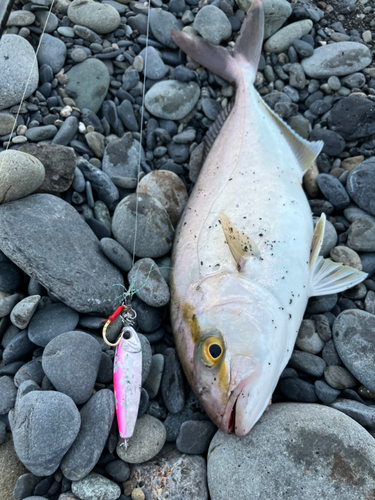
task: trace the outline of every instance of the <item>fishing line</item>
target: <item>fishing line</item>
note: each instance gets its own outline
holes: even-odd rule
[[[144,118],[145,97],[146,89],[146,79],[148,56],[149,28],[150,24],[150,0],[149,0],[148,5],[147,25],[146,36],[145,56],[144,67],[142,99],[141,112],[140,137],[139,155],[138,160],[137,176],[136,199],[135,224],[134,242],[133,246],[132,267],[134,266],[135,258],[136,247],[137,231],[138,207],[138,198],[140,169],[141,165],[142,145],[143,122]]]
[[[17,112],[15,119],[5,151],[2,162],[0,166],[0,171],[4,164],[7,153],[11,143],[12,136],[16,127],[18,118],[23,104],[32,73],[37,57],[41,44],[49,19],[55,0],[52,1],[50,8],[48,12],[47,18],[43,28],[35,54],[29,75],[26,84]]]

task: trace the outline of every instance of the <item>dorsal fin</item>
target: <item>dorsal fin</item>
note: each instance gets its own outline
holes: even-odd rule
[[[204,139],[205,145],[203,159],[205,161],[210,150],[221,129],[234,106],[234,100],[231,100],[225,109],[219,113],[215,121],[211,126],[207,132]]]
[[[282,135],[283,135],[288,142],[296,157],[302,170],[302,173],[305,173],[320,153],[324,145],[323,141],[318,141],[310,142],[302,138],[272,110],[264,100],[257,94],[259,102],[261,102],[265,108],[271,115],[278,126]]]
[[[241,231],[237,230],[226,215],[220,212],[220,222],[227,242],[233,257],[237,265],[237,270],[240,272],[243,268],[247,259],[251,257],[260,258],[260,251],[256,244],[246,235]]]

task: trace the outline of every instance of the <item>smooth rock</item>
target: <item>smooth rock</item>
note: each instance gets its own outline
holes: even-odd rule
[[[283,0],[263,0],[264,15],[265,19],[264,26],[264,40],[268,39],[272,35],[278,31],[291,14],[292,10],[290,5],[287,1]],[[244,11],[247,12],[252,3],[252,0],[236,0],[237,5]]]
[[[375,102],[354,96],[345,97],[339,100],[330,111],[328,118],[328,124],[330,129],[338,133],[346,140],[350,140],[368,136],[375,132]]]
[[[347,242],[347,246],[354,250],[358,252],[371,252],[375,251],[375,224],[372,220],[366,219],[356,219],[350,226],[348,232]]]
[[[107,207],[112,210],[116,207],[119,197],[119,193],[117,188],[112,181],[107,173],[98,168],[83,158],[79,158],[76,163],[77,168],[79,168],[83,174],[86,180],[90,182],[90,184],[97,194],[99,199],[104,202]]]
[[[130,253],[121,245],[116,240],[109,238],[102,238],[100,241],[100,247],[103,253],[118,267],[122,270],[126,272],[130,271],[132,264],[132,257]]]
[[[362,270],[362,265],[361,260],[358,254],[352,249],[345,246],[337,246],[330,251],[330,256],[333,261],[343,263],[343,264],[354,268],[360,271]]]
[[[371,158],[364,161],[357,166],[349,173],[346,184],[347,191],[352,200],[362,209],[371,214],[375,215],[375,202],[373,194],[375,189],[375,160]]]
[[[295,39],[298,39],[310,32],[313,25],[312,21],[308,19],[304,19],[304,20],[293,23],[283,28],[269,38],[264,45],[264,50],[271,53],[275,52],[278,53],[286,51],[293,43]]]
[[[38,357],[24,364],[17,372],[14,377],[14,383],[16,387],[20,387],[23,382],[31,380],[40,386],[42,383],[45,374],[42,367],[42,361],[41,357]]]
[[[124,100],[117,109],[118,115],[126,129],[132,131],[138,132],[139,128],[139,125],[134,115],[134,111],[131,102],[127,100]]]
[[[191,420],[183,423],[176,441],[177,449],[181,452],[196,455],[204,454],[208,451],[209,445],[217,429],[216,425],[210,421],[205,421]]]
[[[322,152],[330,156],[337,156],[342,153],[345,147],[345,142],[343,138],[338,134],[332,131],[323,129],[314,129],[309,136],[309,141],[316,141],[323,140],[324,144]]]
[[[70,148],[60,145],[39,143],[41,144],[27,144],[21,147],[19,151],[29,154],[37,158],[43,164],[45,171],[45,177],[43,182],[36,191],[40,192],[59,193],[68,190],[73,181],[75,169],[75,156],[73,152]]]
[[[94,58],[90,58],[81,63],[77,64],[69,71],[66,74],[69,79],[66,89],[77,94],[74,100],[77,106],[81,109],[86,108],[97,114],[101,107],[109,88],[109,73],[105,64],[99,60]],[[102,6],[102,4],[95,2],[90,2],[95,5]],[[83,2],[87,0],[77,0]]]
[[[54,74],[58,73],[63,67],[65,63],[66,55],[66,47],[63,41],[58,38],[46,33],[45,33],[42,38],[38,52],[38,62],[40,66],[46,64],[51,67]]]
[[[150,15],[150,28],[152,33],[156,39],[162,44],[169,48],[174,49],[177,47],[171,36],[171,29],[180,30],[182,25],[179,23],[174,15],[160,8],[152,8]]]
[[[135,254],[139,257],[147,257],[151,258],[160,257],[168,253],[172,246],[174,234],[174,230],[167,212],[159,201],[145,194],[139,194],[138,199],[137,234],[135,249]],[[123,245],[128,252],[133,253],[135,233],[135,212],[137,203],[136,198],[136,194],[131,194],[122,200],[117,206],[113,216],[112,225],[112,232],[117,241]]]
[[[74,441],[78,433],[80,425],[80,415],[73,401],[67,395],[52,391],[33,391],[21,397],[18,403],[10,421],[13,435],[15,449],[19,458],[34,475],[47,476],[54,473],[59,466],[61,460]]]
[[[0,292],[7,294],[12,294],[22,285],[23,279],[23,275],[21,270],[15,265],[11,261],[0,262]],[[19,294],[16,295],[21,298]],[[3,300],[7,298],[5,296]],[[9,304],[6,305],[9,306]]]
[[[341,210],[347,207],[350,203],[350,199],[344,187],[340,181],[332,175],[323,173],[318,175],[317,180],[318,185],[321,191],[326,198],[336,209]]]
[[[45,176],[45,170],[41,162],[36,158],[26,153],[14,150],[0,152],[0,203],[4,203],[22,198],[32,193],[40,187],[44,180]]]
[[[157,394],[159,390],[163,371],[164,365],[164,356],[161,354],[156,354],[152,356],[151,365],[150,371],[146,380],[142,387],[146,390],[148,394],[150,399],[154,398]]]
[[[305,352],[294,350],[291,357],[289,361],[289,365],[304,372],[317,378],[322,376],[326,366],[326,362],[318,356]]]
[[[315,391],[319,399],[325,404],[329,404],[336,400],[339,395],[340,395],[340,391],[331,387],[322,380],[317,380],[314,385],[315,387]]]
[[[156,83],[147,93],[145,97],[145,105],[147,110],[156,117],[171,120],[179,120],[185,117],[192,111],[198,100],[200,93],[199,86],[194,82],[180,82],[176,80],[169,80]]]
[[[28,337],[27,332],[20,332],[13,337],[4,350],[3,355],[3,360],[5,364],[9,364],[13,362],[23,360],[29,357],[31,353],[35,348],[35,344],[32,343]]]
[[[117,500],[121,494],[121,489],[115,482],[111,481],[103,476],[96,473],[91,473],[84,478],[78,481],[73,481],[71,487],[74,494],[81,500]]]
[[[10,316],[11,322],[21,330],[25,329],[28,325],[36,309],[41,298],[39,295],[36,295],[27,297],[19,302],[17,304],[13,309]]]
[[[57,390],[69,396],[77,404],[83,404],[90,398],[96,379],[101,359],[101,349],[99,344],[93,337],[86,333],[78,331],[71,331],[62,334],[56,337],[48,343],[43,353],[42,365],[45,372],[49,379]]]
[[[33,24],[35,20],[35,16],[32,12],[20,10],[16,10],[18,11],[11,11],[7,21],[6,24],[7,27],[12,26],[16,26],[20,27],[32,25]]]
[[[314,387],[313,385],[305,380],[299,378],[289,377],[283,379],[279,381],[278,387],[282,394],[291,400],[294,401],[306,403],[315,403],[317,399]]]
[[[247,436],[226,435],[219,431],[212,440],[208,454],[208,484],[212,500],[231,498],[238,500],[280,498],[280,493],[286,498],[294,498],[300,500],[310,500],[314,498],[334,498],[338,500],[354,500],[371,495],[375,485],[375,476],[372,465],[375,460],[375,450],[372,437],[359,425],[351,419],[331,408],[320,405],[284,403],[272,405]],[[275,457],[284,457],[276,461]]]
[[[103,155],[102,166],[103,171],[111,178],[137,178],[138,168],[140,143],[133,138],[131,133],[125,133],[121,138],[115,139],[108,144]],[[141,155],[141,159],[145,158],[142,150]]]
[[[375,340],[374,336],[375,326],[375,315],[356,309],[343,311],[336,319],[333,325],[333,338],[336,349],[342,361],[346,367],[364,386],[372,391],[375,391]]]
[[[68,17],[74,24],[84,26],[99,34],[106,34],[116,30],[121,22],[119,13],[113,6],[103,3],[95,2],[91,0],[75,0],[68,6]]]
[[[63,123],[57,133],[52,140],[52,144],[62,145],[64,146],[68,146],[75,136],[78,130],[79,122],[75,116],[69,116]]]
[[[167,212],[174,227],[175,228],[188,200],[188,195],[185,186],[178,176],[172,172],[164,170],[160,170],[151,172],[142,178],[138,186],[138,193],[144,193],[158,200],[164,207]]]
[[[152,459],[162,448],[166,439],[166,431],[163,423],[154,417],[146,414],[137,420],[134,431],[133,436],[127,440],[127,449],[120,445],[123,443],[123,439],[119,440],[116,451],[119,457],[127,463],[136,464],[140,464]]]
[[[7,135],[11,133],[15,124],[15,118],[12,114],[8,113],[0,113],[0,136]]]
[[[52,33],[58,28],[59,24],[59,20],[57,16],[52,12],[48,10],[45,10],[39,11],[38,10],[34,12],[37,20],[46,33]],[[47,6],[49,6],[51,2],[48,1],[44,4]],[[40,0],[38,2],[42,3]]]
[[[316,330],[315,322],[309,319],[310,320],[302,320],[301,326],[296,340],[296,344],[301,350],[311,354],[315,354],[319,353],[323,349],[324,345],[323,341]]]
[[[108,475],[110,475],[116,482],[120,483],[128,480],[130,476],[130,469],[128,465],[124,463],[121,459],[119,459],[112,461],[106,465],[105,469]]]
[[[154,307],[160,307],[166,305],[170,299],[169,287],[162,276],[156,263],[151,258],[144,258],[137,261],[132,268],[128,275],[128,279],[134,290],[137,290],[136,295],[147,304]]]
[[[115,414],[115,404],[113,392],[107,389],[103,389],[93,395],[80,411],[81,421],[81,426],[77,438],[63,459],[60,466],[64,476],[73,481],[77,481],[84,478],[94,467],[99,459],[107,440]]]
[[[372,60],[370,50],[366,46],[358,42],[344,41],[325,45],[315,49],[313,54],[310,58],[303,59],[301,63],[306,74],[311,78],[327,78],[331,76],[342,76],[351,74],[361,70],[370,64]]]
[[[357,382],[347,369],[341,366],[329,365],[324,370],[324,377],[326,382],[332,387],[339,390],[351,388],[356,386]]]
[[[51,304],[36,312],[31,320],[28,330],[28,335],[31,341],[35,344],[44,347],[54,338],[61,334],[75,329],[79,320],[79,316],[77,312],[64,304],[60,303]]]
[[[367,406],[361,402],[347,399],[342,399],[340,398],[331,404],[330,406],[335,409],[339,411],[344,413],[363,426],[372,430],[375,430],[375,408]]]
[[[169,348],[164,351],[164,359],[165,361],[163,374],[161,384],[161,393],[163,397],[164,403],[169,411],[172,413],[179,413],[184,407],[185,401],[184,378],[180,362],[178,358],[176,350],[173,348]]]
[[[327,312],[332,310],[335,305],[336,305],[338,298],[337,294],[331,294],[317,297],[310,297],[306,310],[307,314],[318,314]]]
[[[14,406],[16,399],[17,389],[11,377],[7,376],[2,376],[0,379],[0,415],[7,414]]]
[[[2,62],[0,77],[0,110],[5,109],[20,103],[23,96],[26,100],[38,87],[39,76],[38,67],[34,64],[35,54],[34,50],[30,43],[24,38],[20,36],[11,34],[11,35],[6,34],[1,37],[0,46],[0,59]],[[27,81],[26,93],[24,87]]]
[[[172,446],[166,446],[154,459],[142,464],[134,465],[131,470],[131,477],[135,482],[135,484],[143,484],[142,489],[145,495],[146,500],[153,500],[153,494],[155,491],[168,492],[169,499],[188,500],[208,500],[208,494],[206,476],[206,463],[202,456],[182,454]]]
[[[193,25],[194,29],[205,39],[216,45],[220,44],[224,40],[228,39],[231,35],[232,29],[230,22],[224,12],[214,5],[207,5],[199,10],[195,18]]]
[[[139,54],[143,59],[145,61],[147,56],[146,76],[152,79],[157,80],[163,77],[166,73],[167,69],[159,53],[154,47],[150,46],[150,47],[143,49]],[[147,55],[146,57],[146,53],[147,51]]]

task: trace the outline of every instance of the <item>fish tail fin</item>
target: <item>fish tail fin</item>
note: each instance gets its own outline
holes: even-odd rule
[[[228,50],[221,46],[215,45],[208,41],[200,37],[188,34],[181,31],[171,30],[171,35],[176,44],[192,59],[229,82],[236,83],[241,79],[240,75],[241,71],[239,67],[243,65],[249,67],[251,76],[254,82],[260,58],[264,31],[264,16],[262,0],[253,0],[251,7],[244,21],[232,55]]]

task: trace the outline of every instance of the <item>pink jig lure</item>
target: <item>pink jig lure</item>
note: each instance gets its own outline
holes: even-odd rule
[[[126,444],[126,439],[132,437],[137,417],[141,391],[142,361],[141,343],[135,330],[130,326],[125,326],[122,330],[121,335],[121,339],[116,349],[114,364],[114,375],[113,377],[117,419],[120,437],[124,439]]]

